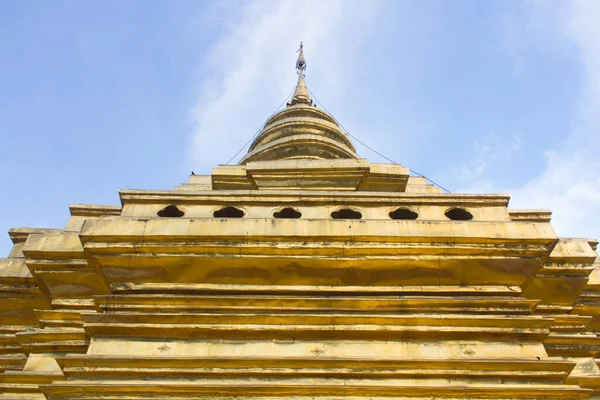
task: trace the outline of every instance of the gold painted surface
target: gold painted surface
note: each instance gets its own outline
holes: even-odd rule
[[[239,165],[215,167],[210,176],[194,176],[174,190],[121,190],[121,206],[73,205],[64,230],[19,228],[9,231],[14,246],[7,259],[0,259],[0,399],[104,400],[163,399],[341,400],[442,399],[598,399],[600,388],[600,269],[593,239],[558,238],[551,227],[549,210],[508,210],[508,194],[446,194],[400,165],[371,163],[356,156],[354,146],[332,116],[313,106],[304,79],[305,60],[300,52],[298,85],[290,106],[271,117]],[[212,213],[226,206],[238,207],[244,214],[242,218],[215,218]],[[454,222],[444,214],[453,207],[470,211],[474,219]],[[332,214],[347,207],[362,215],[358,220],[333,219]],[[390,212],[403,207],[416,214],[415,220],[392,220]],[[277,219],[275,213],[286,207],[295,208],[298,219]],[[179,209],[181,217],[158,217],[158,212],[170,205]]]

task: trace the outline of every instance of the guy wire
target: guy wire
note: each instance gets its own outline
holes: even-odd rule
[[[226,164],[227,165],[246,147],[249,143],[257,137],[264,127],[266,123],[273,115],[277,113],[280,108],[286,103],[290,96],[294,93],[295,89],[294,89],[275,110],[260,127],[250,139],[229,159]]]
[[[329,111],[323,104],[323,103],[319,101],[313,93],[307,89],[310,94],[320,105],[336,122],[348,135],[368,149],[390,162],[398,165],[400,164],[382,154],[376,150],[372,148],[350,133]],[[422,177],[436,186],[437,186],[448,193],[452,193],[450,191],[432,180],[428,178],[424,175],[417,172],[413,170],[409,169],[410,172],[421,177]]]

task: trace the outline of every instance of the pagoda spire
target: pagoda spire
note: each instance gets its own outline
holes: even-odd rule
[[[291,99],[286,108],[275,113],[268,119],[261,131],[253,140],[245,157],[240,160],[239,164],[244,165],[251,162],[260,161],[289,160],[295,159],[314,160],[359,159],[355,149],[350,139],[332,116],[324,110],[318,109],[312,100],[304,80],[304,73],[307,65],[303,52],[303,44],[300,43],[296,65],[298,80]]]
[[[310,98],[305,82],[305,77],[304,72],[306,69],[306,61],[304,57],[303,50],[303,45],[301,41],[298,53],[298,58],[296,62],[296,67],[298,75],[298,81],[291,102],[287,105],[304,104],[312,105],[312,101]]]

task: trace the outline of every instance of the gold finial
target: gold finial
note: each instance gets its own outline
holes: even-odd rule
[[[303,43],[301,42],[298,50],[296,51],[299,53],[298,58],[296,64],[296,69],[298,69],[299,73],[306,70],[306,61],[304,57],[303,50]]]
[[[294,105],[299,103],[312,105],[312,101],[310,98],[304,79],[304,72],[306,69],[306,61],[304,57],[303,50],[303,44],[304,43],[300,42],[300,46],[298,50],[298,58],[296,62],[296,67],[298,75],[298,80],[296,88],[291,101],[288,105]]]

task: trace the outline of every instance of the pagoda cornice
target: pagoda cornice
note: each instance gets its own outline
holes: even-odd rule
[[[303,220],[248,219],[222,220],[217,218],[205,219],[161,219],[106,218],[86,221],[79,236],[87,257],[102,274],[107,283],[140,282],[234,283],[305,284],[311,280],[326,285],[332,282],[343,285],[480,284],[521,285],[542,266],[556,242],[555,234],[547,223],[427,221],[359,220]],[[161,257],[160,265],[156,263],[157,254]]]
[[[78,298],[83,299],[94,294],[108,293],[107,287],[98,274],[94,266],[89,264],[77,232],[61,231],[57,232],[48,232],[44,234],[32,234],[23,247],[23,252],[27,265],[37,280],[40,288],[53,303],[62,298]]]
[[[191,252],[202,253],[202,249],[210,250],[209,255],[217,250],[226,254],[240,254],[245,253],[259,255],[264,252],[274,255],[301,255],[308,252],[312,255],[332,255],[341,257],[361,254],[373,256],[392,254],[397,256],[419,252],[424,256],[445,254],[498,256],[547,257],[557,240],[549,224],[541,223],[429,221],[357,220],[307,220],[245,219],[230,220],[217,218],[199,219],[147,219],[121,218],[86,221],[79,236],[86,254],[139,254],[159,249],[181,255]],[[230,242],[239,242],[243,247],[232,246]],[[299,241],[303,243],[301,247],[293,245]]]
[[[175,218],[171,219],[149,218],[138,218],[98,219],[86,221],[79,235],[84,247],[93,242],[119,242],[124,240],[140,238],[146,240],[167,241],[178,238],[205,241],[209,241],[213,238],[246,238],[254,236],[258,239],[275,238],[279,240],[297,240],[301,238],[309,242],[323,238],[335,241],[350,238],[357,242],[366,241],[385,242],[400,238],[407,243],[431,242],[437,240],[447,243],[484,243],[497,244],[502,243],[518,245],[519,240],[525,249],[530,245],[544,245],[548,255],[558,240],[549,223],[522,223],[507,221],[434,221],[412,220],[332,220],[253,218],[232,219],[212,218]],[[25,247],[27,255],[33,255],[35,251],[30,245]]]
[[[161,203],[176,202],[196,204],[230,204],[235,202],[252,203],[266,203],[271,204],[275,201],[284,203],[303,202],[332,204],[373,204],[377,205],[382,203],[391,204],[404,204],[482,206],[491,206],[506,207],[510,199],[508,194],[488,194],[482,195],[466,194],[424,193],[403,193],[355,191],[345,191],[341,192],[312,190],[288,190],[284,191],[274,190],[228,190],[194,191],[179,190],[174,191],[140,190],[120,190],[121,201],[124,206],[128,204]]]
[[[451,297],[435,291],[429,291],[425,288],[412,294],[403,287],[405,293],[401,297],[390,292],[376,296],[374,292],[367,296],[344,296],[343,292],[334,297],[322,294],[328,289],[323,289],[311,296],[294,295],[290,294],[273,297],[267,295],[259,296],[246,293],[213,295],[175,294],[169,295],[167,290],[162,294],[114,294],[95,297],[98,312],[148,312],[156,310],[175,312],[196,312],[221,311],[226,312],[251,310],[267,312],[290,311],[313,311],[324,310],[328,312],[343,311],[356,311],[363,310],[373,314],[392,313],[398,314],[417,313],[473,314],[530,315],[539,301],[524,298],[495,296],[488,288],[479,288],[479,292],[484,291],[491,292],[487,295],[480,295],[474,288],[472,294],[466,291],[462,293],[463,297]],[[396,294],[402,291],[396,290]]]
[[[326,339],[385,340],[411,339],[416,340],[504,340],[508,339],[525,340],[542,340],[548,336],[553,319],[549,317],[531,316],[465,315],[440,314],[404,315],[334,314],[287,313],[281,314],[241,313],[215,314],[207,313],[203,314],[121,312],[113,314],[83,313],[81,317],[84,322],[84,329],[89,336],[115,336],[205,339],[209,338],[252,339],[276,338],[297,340]]]
[[[522,399],[587,399],[594,390],[581,388],[575,385],[557,385],[553,383],[545,384],[494,383],[445,382],[410,380],[386,380],[349,382],[342,379],[316,379],[307,380],[274,379],[270,381],[223,379],[206,380],[198,382],[155,380],[149,386],[147,381],[115,381],[107,382],[95,380],[85,381],[68,381],[56,382],[51,385],[40,385],[42,392],[51,400],[77,396],[79,400],[96,399],[100,395],[107,398],[146,399],[150,396],[170,396],[174,398],[188,397],[202,399],[202,396],[208,396],[212,399],[224,400],[234,395],[236,399],[245,400],[249,399],[260,400],[275,396],[292,399],[322,398],[326,396],[335,396],[331,400],[348,395],[353,400],[364,400],[387,396],[400,400],[408,400],[432,397],[452,399],[464,398],[483,399]]]
[[[89,339],[86,335],[84,330],[80,328],[68,328],[63,327],[59,328],[49,328],[30,330],[17,333],[16,335],[24,350],[28,353],[76,352],[84,353],[88,350]]]
[[[70,310],[58,309],[50,309],[46,310],[34,310],[39,322],[40,328],[51,327],[80,328],[83,326],[80,316],[81,310],[74,309]]]
[[[371,286],[339,285],[335,286],[319,285],[281,285],[239,284],[179,283],[146,282],[141,283],[122,282],[110,285],[114,294],[157,294],[161,295],[180,294],[184,295],[195,294],[207,294],[223,296],[234,294],[239,295],[267,295],[271,296],[292,295],[333,295],[337,296],[341,295],[398,296],[443,296],[510,297],[521,296],[521,288],[517,286],[477,285],[421,285],[409,286],[405,285],[389,286]],[[101,305],[101,301],[96,298],[96,304]]]
[[[550,222],[552,212],[549,210],[545,210],[537,209],[539,210],[521,209],[515,210],[510,208],[508,211],[512,221],[520,221],[543,222]]]
[[[32,328],[32,326],[22,326],[20,327],[15,327],[12,329],[7,329],[6,327],[4,332],[0,333],[0,354],[6,355],[9,354],[19,354],[24,353],[20,342],[16,337],[15,333],[22,329]]]
[[[71,204],[69,208],[71,216],[97,217],[110,216],[119,216],[121,213],[121,207],[119,206],[102,205],[88,204]]]
[[[322,283],[348,284],[369,283],[378,285],[395,284],[491,284],[495,278],[497,283],[520,286],[535,271],[539,269],[556,239],[548,224],[438,221],[338,221],[247,219],[224,222],[219,219],[139,219],[106,217],[86,220],[82,232],[51,232],[33,235],[24,248],[28,264],[38,277],[45,281],[54,304],[73,296],[98,294],[127,283],[150,283],[157,279],[174,282],[187,275],[191,284],[207,279],[205,283],[236,283],[302,284],[302,267],[294,275],[286,272],[290,263],[313,270]],[[77,320],[65,315],[54,320],[75,327]],[[299,225],[306,233],[300,243],[295,235],[290,235]],[[424,273],[417,282],[412,279],[414,268],[421,268]],[[164,256],[159,270],[153,264],[157,252]],[[312,225],[328,224],[329,237],[322,234],[328,231]],[[468,265],[468,273],[458,273]]]
[[[14,244],[21,243],[25,242],[29,236],[29,235],[34,234],[43,234],[49,232],[60,232],[60,229],[38,228],[13,228],[8,231],[9,236]]]
[[[190,356],[153,356],[119,357],[108,355],[89,354],[58,356],[56,360],[66,376],[87,379],[110,375],[132,378],[159,376],[214,377],[228,378],[239,376],[267,377],[272,378],[291,376],[316,377],[323,376],[338,377],[359,377],[365,379],[389,378],[430,379],[458,378],[519,380],[524,378],[538,381],[564,381],[576,365],[570,360],[551,359],[534,360],[530,359],[505,359],[475,358],[463,359],[405,358],[401,359],[392,357],[384,358],[354,357],[343,358],[333,357],[290,357],[282,358],[247,356],[240,357],[228,356],[217,357],[213,356],[194,357]]]
[[[551,333],[544,341],[544,345],[549,356],[578,357],[594,357],[600,354],[600,337],[592,333],[572,334],[561,334]]]
[[[0,319],[3,325],[2,328],[10,334],[19,330],[19,325],[22,330],[24,326],[37,325],[37,319],[33,311],[35,308],[46,308],[50,307],[50,301],[39,288],[34,277],[31,273],[27,266],[24,258],[20,257],[14,257],[14,258],[0,259]],[[15,330],[10,328],[11,325],[16,326]],[[18,242],[20,247],[23,242]]]
[[[60,372],[50,371],[8,371],[0,375],[0,393],[7,395],[2,398],[9,399],[13,399],[17,400],[24,399],[31,400],[38,399],[42,400],[46,398],[40,391],[40,385],[49,384],[60,381],[65,380],[65,376]]]
[[[545,314],[552,316],[555,320],[553,325],[551,328],[551,332],[562,333],[578,333],[584,330],[592,320],[592,316],[584,316],[573,314]]]
[[[13,354],[0,354],[0,374],[7,370],[21,370],[24,366],[26,362],[27,358],[25,354],[19,353]]]

